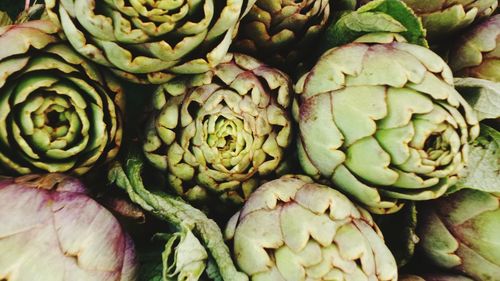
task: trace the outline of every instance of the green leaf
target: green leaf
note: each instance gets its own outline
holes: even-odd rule
[[[325,50],[352,42],[364,35],[372,33],[395,33],[402,36],[410,43],[428,47],[428,44],[425,38],[425,31],[420,20],[408,6],[399,0],[377,0],[369,3],[361,7],[356,11],[344,14],[339,20],[331,24],[327,29],[321,44],[322,49]]]
[[[486,119],[495,119],[500,117],[500,83],[482,79],[472,78],[455,78],[454,83],[455,83],[455,87],[472,107],[476,113],[479,121]]]
[[[128,156],[123,167],[119,162],[114,162],[108,174],[108,180],[126,191],[132,201],[140,206],[145,210],[177,227],[178,231],[186,228],[190,230],[204,247],[216,265],[219,272],[223,280],[248,281],[248,276],[237,270],[231,258],[229,249],[225,243],[220,229],[216,223],[207,217],[204,213],[185,202],[181,199],[164,193],[153,193],[146,189],[143,182],[142,173],[144,162],[143,156],[136,147],[132,147],[133,151]],[[207,274],[213,272],[212,268]]]
[[[203,246],[188,227],[182,226],[180,231],[173,234],[162,235],[167,242],[164,250],[162,254],[163,266],[163,276],[164,280],[174,279],[179,280],[199,280],[206,267],[206,261],[208,258],[208,254]]]
[[[485,125],[481,125],[481,134],[472,144],[470,149],[468,166],[464,169],[463,176],[458,183],[454,186],[450,192],[454,192],[461,189],[466,188],[474,189],[489,192],[500,192],[500,132],[492,128]]]

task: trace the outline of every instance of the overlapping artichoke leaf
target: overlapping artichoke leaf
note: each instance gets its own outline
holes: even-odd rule
[[[233,254],[238,265],[254,280],[270,281],[343,280],[349,281],[386,280],[397,280],[397,267],[393,256],[385,244],[381,233],[367,211],[355,205],[341,193],[327,186],[314,183],[311,179],[305,176],[292,176],[288,175],[264,184],[253,193],[240,211],[228,223],[225,234],[233,246]]]
[[[50,20],[62,27],[65,37],[77,51],[87,58],[107,67],[123,78],[133,82],[161,84],[180,74],[196,74],[205,72],[216,66],[225,55],[238,29],[239,22],[256,0],[229,0],[173,1],[153,0],[149,1],[75,0],[46,0],[46,11]]]
[[[494,13],[498,5],[498,0],[460,0],[456,1],[440,0],[402,0],[415,11],[417,15],[421,16],[423,25],[427,31],[427,36],[429,40],[438,42],[446,40],[477,21]]]
[[[257,0],[249,12],[243,19],[241,23],[240,29],[233,45],[234,51],[251,55],[273,66],[284,70],[291,74],[298,64],[309,58],[316,49],[318,40],[322,34],[329,21],[331,12],[331,5],[336,3],[328,0],[303,0],[299,1],[283,0]]]
[[[146,127],[143,148],[145,155],[152,165],[164,172],[171,187],[180,195],[190,201],[204,202],[213,198],[234,204],[241,204],[259,184],[261,180],[280,173],[287,165],[287,159],[292,137],[292,123],[290,113],[292,94],[292,85],[287,75],[248,56],[240,54],[228,54],[222,63],[212,70],[203,74],[175,79],[159,87],[153,98],[153,111]]]
[[[179,231],[174,233],[158,233],[153,237],[151,242],[155,248],[149,247],[144,248],[139,254],[139,260],[141,264],[141,268],[139,276],[139,281],[152,281],[156,280],[161,281],[194,280],[205,280],[200,278],[205,271],[207,266],[209,256],[205,249],[189,228],[185,226],[181,226]],[[220,280],[220,276],[216,278],[212,278],[212,280]]]
[[[500,230],[500,202],[499,193],[492,193],[471,189],[463,189],[439,199],[422,203],[419,207],[417,234],[420,239],[419,248],[429,262],[444,269],[458,271],[476,280],[496,280],[500,274],[500,244],[498,244],[498,234]]]
[[[394,40],[395,37],[398,40],[424,46],[428,46],[425,36],[425,31],[420,20],[410,8],[402,2],[398,0],[378,0],[369,3],[352,12],[346,13],[338,20],[332,23],[327,29],[320,43],[323,51],[352,42],[361,37],[367,39],[360,39],[361,41],[372,40],[379,36],[377,40],[381,43]],[[380,36],[380,33],[386,33],[386,36]]]
[[[191,280],[226,280],[243,281],[248,280],[247,276],[237,270],[230,256],[228,247],[224,243],[221,231],[215,222],[208,218],[204,213],[178,198],[162,193],[152,193],[145,188],[142,177],[143,159],[141,153],[133,150],[124,161],[123,165],[116,161],[108,174],[109,180],[127,192],[131,200],[147,211],[173,225],[178,230],[173,234],[160,236],[166,238],[167,242],[163,252],[162,279],[158,279],[158,276],[153,276],[154,280],[176,280],[181,276],[190,276]]]
[[[498,0],[458,0],[454,1],[444,0],[396,0],[403,2],[411,8],[421,19],[427,35],[427,39],[434,43],[444,43],[459,32],[473,23],[494,13],[498,5]],[[371,2],[374,0],[359,0],[360,4]]]
[[[91,198],[87,193],[87,189],[80,180],[61,174],[53,174],[37,175],[33,174],[21,177],[0,180],[0,256],[0,280],[12,281],[21,280],[43,280],[62,281],[77,280],[100,281],[128,281],[135,280],[137,276],[137,267],[134,243],[110,212]]]
[[[500,84],[500,15],[496,15],[480,23],[460,36],[450,48],[448,59],[451,68],[456,76],[461,77],[470,77],[489,80]]]
[[[56,35],[58,28],[48,21],[31,21],[24,23],[0,28],[0,45],[4,48],[0,57],[0,143],[0,166],[11,174],[27,174],[37,172],[66,172],[80,175],[85,173],[95,166],[107,162],[115,157],[121,144],[122,134],[122,112],[124,107],[123,90],[119,82],[111,75],[85,59],[72,50],[70,46],[59,40]]]
[[[400,42],[384,43],[357,42],[332,49],[325,53],[312,70],[301,78],[296,85],[296,91],[300,94],[293,112],[299,123],[299,157],[304,171],[315,178],[326,178],[339,188],[375,212],[393,212],[401,208],[401,200],[429,200],[442,196],[448,188],[457,182],[459,173],[467,163],[470,142],[474,140],[479,132],[478,122],[472,109],[454,88],[451,70],[439,56],[425,47]]]

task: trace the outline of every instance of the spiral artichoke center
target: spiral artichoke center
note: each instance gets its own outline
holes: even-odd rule
[[[57,96],[52,93],[50,96],[44,95],[35,98],[31,106],[25,106],[21,109],[24,117],[20,120],[26,134],[34,136],[35,142],[55,145],[53,142],[64,137],[69,133],[72,126],[71,117],[75,112],[67,99]],[[65,145],[61,143],[56,147],[64,147]]]
[[[47,118],[47,122],[46,124],[51,127],[54,128],[58,127],[67,123],[67,119],[63,113],[60,110],[56,109],[50,109],[46,114]]]
[[[429,153],[433,151],[440,150],[446,150],[449,148],[449,144],[438,134],[433,134],[429,136],[429,137],[426,141],[424,147],[425,150]]]
[[[207,141],[211,147],[215,147],[221,152],[236,152],[237,141],[238,137],[236,136],[238,128],[236,122],[224,118],[220,118],[216,123],[213,133],[209,133]]]

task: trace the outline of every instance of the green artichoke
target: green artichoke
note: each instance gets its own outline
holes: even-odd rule
[[[112,77],[99,69],[76,53],[67,45],[59,41],[57,37],[58,28],[49,21],[32,21],[23,24],[0,27],[0,75],[0,169],[5,169],[7,173],[24,174],[43,172],[68,172],[79,175],[83,174],[96,165],[111,160],[118,152],[122,137],[122,127],[121,114],[124,103],[122,88]]]
[[[476,26],[461,37],[450,52],[449,61],[450,66],[456,76],[467,77],[472,77],[490,80],[496,82],[500,82],[500,14],[492,17]]]
[[[46,0],[46,12],[52,21],[62,26],[65,36],[76,50],[86,57],[113,70],[117,75],[134,82],[160,84],[179,74],[197,74],[205,72],[217,65],[224,57],[237,31],[240,20],[248,11],[256,0],[237,0],[217,1],[211,0],[183,1],[143,0],[139,1],[85,0]]]
[[[248,15],[243,18],[237,39],[234,44],[236,50],[252,55],[272,65],[288,69],[294,66],[309,54],[308,50],[312,50],[319,36],[325,27],[328,21],[330,13],[330,9],[329,0],[303,0],[299,1],[287,0],[257,0],[256,4],[253,6]]]
[[[143,149],[147,158],[157,168],[166,172],[170,185],[181,195],[190,200],[196,201],[205,200],[211,194],[216,194],[223,199],[241,204],[258,185],[261,178],[272,174],[283,166],[286,150],[291,141],[291,119],[289,112],[291,101],[292,86],[288,77],[283,73],[267,66],[248,56],[239,54],[228,54],[220,65],[206,73],[188,77],[179,77],[159,87],[154,95],[153,102],[154,112],[147,128]]]
[[[397,280],[397,267],[393,256],[384,243],[382,235],[367,211],[354,205],[349,199],[337,191],[323,185],[313,183],[309,178],[286,176],[263,185],[252,194],[241,211],[230,220],[226,230],[226,237],[232,241],[235,260],[242,270],[250,276],[251,280],[270,281],[340,280],[353,281],[376,280]]]
[[[496,280],[500,277],[500,245],[498,241],[500,230],[500,196],[476,190],[465,189],[435,201],[426,202],[419,210],[419,218],[417,232],[421,240],[419,246],[427,258],[435,264],[444,268],[458,270],[475,279],[483,281]]]
[[[423,24],[427,31],[428,39],[432,41],[438,41],[470,25],[479,18],[486,17],[492,14],[498,6],[498,0],[415,0],[400,0],[412,8],[417,15],[421,17]],[[373,0],[360,0],[362,5]]]
[[[476,138],[479,132],[478,122],[471,108],[454,88],[451,70],[439,56],[426,48],[406,43],[395,42],[384,44],[376,44],[356,42],[329,50],[321,57],[316,65],[297,82],[296,89],[299,96],[294,108],[294,115],[299,123],[299,159],[305,172],[317,179],[322,178],[329,180],[340,189],[356,199],[374,212],[381,213],[395,212],[401,205],[398,199],[417,200],[429,200],[440,196],[457,181],[457,174],[466,164],[470,141]]]

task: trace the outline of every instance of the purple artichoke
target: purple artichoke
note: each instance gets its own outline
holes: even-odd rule
[[[0,181],[0,257],[0,280],[16,281],[27,280],[75,281],[79,280],[92,281],[122,281],[135,280],[137,273],[134,244],[111,213],[88,196],[83,185],[79,180],[59,174],[49,174],[44,176],[32,175]]]

